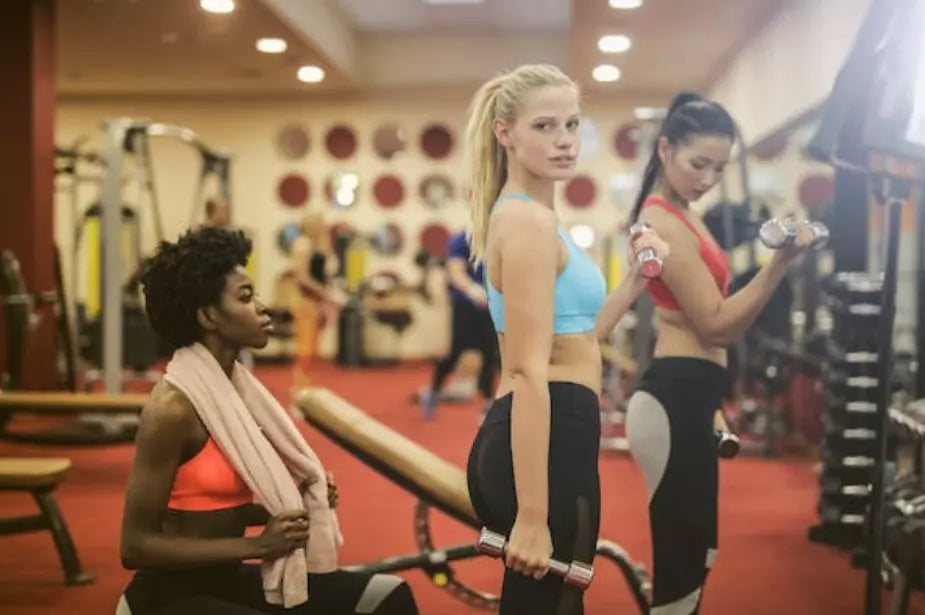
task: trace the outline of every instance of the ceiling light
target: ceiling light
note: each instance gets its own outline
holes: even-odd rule
[[[422,0],[427,4],[439,4],[443,5],[458,4],[479,4],[485,1],[483,0]]]
[[[611,8],[617,9],[626,10],[636,9],[642,6],[644,0],[609,0],[609,4]]]
[[[235,4],[234,0],[200,0],[200,7],[207,12],[219,14],[227,14],[233,12],[235,9]]]
[[[599,82],[614,82],[619,80],[621,76],[621,72],[619,68],[613,65],[607,64],[603,64],[593,68],[592,75],[595,80]]]
[[[273,54],[277,54],[284,53],[287,49],[287,43],[284,39],[275,37],[264,37],[266,38],[261,38],[256,41],[256,49],[262,53]]]
[[[667,111],[665,108],[649,107],[638,107],[634,109],[634,116],[637,120],[644,121],[661,120],[665,118]]]
[[[608,53],[623,53],[629,50],[632,44],[630,37],[623,35],[607,35],[600,38],[598,43],[598,47],[601,52]]]
[[[298,68],[297,77],[300,81],[308,83],[315,83],[320,82],[325,78],[325,73],[323,69],[317,66],[309,65]]]

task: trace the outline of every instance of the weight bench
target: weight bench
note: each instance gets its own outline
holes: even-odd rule
[[[434,548],[429,521],[429,510],[434,507],[472,529],[481,530],[481,525],[469,499],[466,477],[462,469],[429,451],[386,426],[328,390],[310,387],[297,393],[295,405],[311,425],[340,446],[418,498],[414,514],[414,532],[419,553],[395,557],[352,567],[370,573],[389,573],[413,569],[423,569],[434,583],[469,605],[489,610],[498,609],[499,597],[466,586],[454,578],[450,562],[479,556],[474,543],[440,549]],[[647,594],[649,584],[644,567],[633,562],[625,550],[611,541],[599,540],[595,555],[609,560],[618,566],[641,613],[649,613]]]
[[[65,580],[68,585],[79,585],[91,583],[93,576],[83,571],[67,526],[52,493],[56,486],[63,482],[71,465],[71,460],[63,458],[24,458],[0,457],[0,491],[28,491],[39,507],[39,514],[4,519],[0,519],[0,535],[5,535],[32,531],[49,530],[54,540],[65,576]]]
[[[7,429],[7,424],[14,415],[69,416],[78,416],[86,414],[103,415],[138,415],[147,400],[147,394],[126,394],[80,393],[56,391],[18,391],[0,391],[0,439],[46,445],[89,445],[130,442],[134,436],[134,431],[127,434],[102,434],[89,440],[78,436],[83,432],[63,430],[59,432],[18,433]]]

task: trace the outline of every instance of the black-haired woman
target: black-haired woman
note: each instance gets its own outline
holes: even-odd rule
[[[799,225],[797,242],[776,252],[770,262],[744,288],[727,297],[730,275],[728,258],[691,206],[720,181],[737,134],[733,119],[720,104],[683,92],[674,99],[655,143],[631,217],[649,224],[672,248],[659,277],[647,283],[656,308],[658,336],[653,359],[628,404],[627,429],[632,455],[644,474],[647,486],[654,562],[652,615],[690,615],[698,612],[706,577],[717,554],[718,462],[713,419],[726,387],[726,350],[755,320],[782,278],[790,262],[809,247],[812,237],[808,224]]]

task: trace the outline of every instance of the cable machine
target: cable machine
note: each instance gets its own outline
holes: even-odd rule
[[[218,178],[220,196],[230,202],[230,156],[207,146],[197,133],[188,128],[141,119],[117,118],[104,121],[103,158],[105,162],[100,200],[101,217],[102,327],[101,361],[103,384],[106,392],[120,392],[123,384],[123,307],[126,275],[136,273],[125,271],[116,239],[120,234],[124,172],[127,161],[133,163],[133,179],[139,185],[140,193],[147,196],[147,205],[150,210],[156,241],[162,241],[165,236],[159,201],[154,180],[153,162],[150,151],[151,137],[175,139],[196,149],[203,161],[190,218],[193,226],[204,202],[205,186],[212,177]]]

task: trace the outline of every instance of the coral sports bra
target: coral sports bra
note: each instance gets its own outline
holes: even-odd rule
[[[214,439],[210,436],[202,449],[192,458],[181,465],[177,470],[168,504],[168,509],[191,511],[205,511],[231,508],[253,502],[253,495],[217,445]]]
[[[728,258],[725,252],[712,240],[705,238],[679,209],[664,199],[650,196],[643,203],[643,208],[654,206],[661,207],[682,221],[699,239],[701,258],[715,281],[723,297],[727,296],[730,282],[730,270]],[[656,307],[668,310],[677,311],[681,308],[668,288],[658,277],[648,281],[647,287]]]

